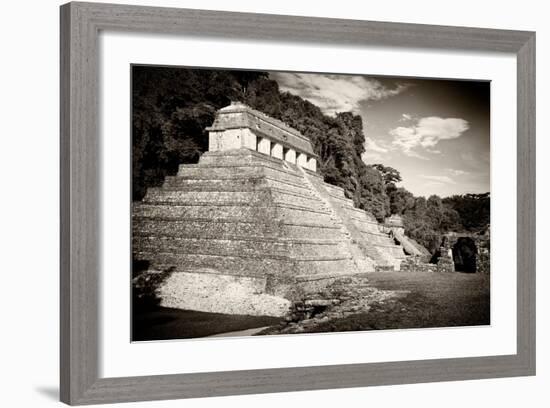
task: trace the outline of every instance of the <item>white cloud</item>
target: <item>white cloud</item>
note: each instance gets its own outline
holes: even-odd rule
[[[465,131],[469,129],[469,124],[465,119],[455,118],[424,117],[417,120],[412,125],[407,127],[401,126],[390,130],[389,134],[393,137],[392,145],[400,149],[405,154],[414,157],[419,154],[411,150],[417,148],[422,148],[427,151],[433,153],[439,153],[441,152],[432,148],[442,140],[450,140],[460,137]]]
[[[387,156],[383,155],[383,154],[371,151],[367,151],[362,154],[361,158],[364,163],[368,164],[372,164],[381,163],[386,159],[387,159]]]
[[[454,180],[447,176],[441,175],[421,175],[421,177],[434,183],[445,184],[457,184]]]
[[[271,77],[277,81],[281,90],[286,91],[299,96],[318,106],[326,114],[333,115],[338,112],[352,111],[357,112],[362,101],[381,100],[399,94],[410,86],[406,84],[399,84],[393,89],[388,88],[379,81],[375,79],[362,76],[287,73],[270,73]]]
[[[386,147],[382,146],[380,142],[378,142],[373,139],[369,137],[365,137],[365,149],[367,152],[372,151],[380,153],[386,153],[390,150]]]
[[[431,149],[427,149],[428,152],[434,154],[441,154],[441,151],[439,150]]]
[[[454,176],[459,176],[469,174],[468,172],[463,170],[457,169],[448,168],[447,171]]]
[[[413,116],[409,114],[405,113],[404,113],[400,116],[402,117],[398,120],[401,122],[411,121],[413,118]]]
[[[410,157],[419,159],[424,160],[430,160],[430,158],[419,153],[415,151],[410,150],[410,151],[405,152],[406,155]]]

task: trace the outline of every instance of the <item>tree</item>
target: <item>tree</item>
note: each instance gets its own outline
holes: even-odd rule
[[[370,166],[374,168],[377,170],[382,174],[385,184],[387,185],[391,183],[396,183],[402,181],[402,179],[399,171],[389,166],[385,166],[382,164],[374,164]]]
[[[266,72],[187,69],[166,67],[132,66],[132,196],[135,201],[143,197],[148,187],[161,185],[166,175],[176,173],[179,163],[195,163],[203,152],[207,149],[207,135],[204,128],[213,122],[216,110],[228,105],[232,100],[243,100],[243,94],[251,82],[268,77]]]
[[[485,230],[490,223],[490,194],[489,192],[481,194],[475,194],[455,195],[444,199],[443,202],[457,212],[459,216],[461,224],[465,230],[476,232]]]
[[[400,215],[404,214],[408,210],[414,208],[415,204],[415,199],[413,194],[404,188],[400,187],[396,187],[394,183],[390,183],[386,188],[386,192],[389,198],[390,202],[390,210],[391,214],[396,214]]]

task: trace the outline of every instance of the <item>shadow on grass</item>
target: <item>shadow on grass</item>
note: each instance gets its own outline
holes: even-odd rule
[[[173,272],[174,268],[170,268],[160,271],[149,272],[149,262],[134,262],[133,266],[132,295],[132,341],[170,340],[196,338],[231,332],[237,332],[250,329],[275,325],[281,323],[281,318],[261,316],[233,315],[167,308],[160,306],[161,300],[158,296],[157,290],[162,284]]]
[[[132,341],[164,340],[198,338],[218,334],[274,325],[279,324],[282,320],[276,317],[262,316],[230,315],[218,313],[210,313],[168,308],[160,307],[151,307],[147,309],[140,308],[134,312]]]
[[[369,283],[376,288],[384,290],[406,290],[411,292],[404,296],[373,304],[368,312],[355,314],[335,321],[328,321],[312,328],[307,332],[327,332],[423,328],[470,326],[490,325],[490,281],[488,276],[479,274],[441,273],[417,273],[385,272],[369,275]]]

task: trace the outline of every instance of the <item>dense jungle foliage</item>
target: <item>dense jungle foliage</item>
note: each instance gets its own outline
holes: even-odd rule
[[[401,179],[399,172],[382,164],[368,165],[360,159],[365,150],[365,137],[363,131],[361,117],[350,112],[342,112],[333,117],[325,115],[317,106],[297,96],[279,90],[277,82],[268,78],[267,72],[171,68],[165,67],[133,66],[132,72],[132,200],[141,200],[148,187],[160,185],[166,175],[175,174],[180,163],[196,163],[208,146],[206,127],[212,124],[217,110],[237,100],[280,120],[299,131],[311,140],[315,152],[319,157],[319,171],[327,182],[340,186],[359,208],[369,211],[380,221],[392,214],[402,215],[408,235],[431,250],[438,246],[441,233],[453,230],[479,231],[485,229],[489,222],[489,194],[457,196],[442,199],[438,196],[416,197],[405,189],[396,185]]]

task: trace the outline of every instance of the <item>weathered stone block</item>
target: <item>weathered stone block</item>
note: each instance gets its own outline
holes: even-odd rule
[[[298,153],[297,157],[296,158],[296,164],[302,167],[307,168],[307,156],[303,153]]]
[[[306,167],[310,170],[314,172],[316,172],[317,162],[315,158],[311,157],[309,158],[308,158]]]
[[[284,152],[284,160],[290,163],[295,164],[296,164],[296,151],[293,149],[285,149]]]
[[[265,288],[265,278],[239,277],[207,273],[174,272],[165,280],[158,290],[157,294],[161,300],[161,306],[166,307],[217,313],[272,316],[284,316],[290,308],[291,304],[290,300],[284,298],[263,293]]]
[[[271,154],[270,152],[271,157],[279,159],[283,159],[283,147],[281,144],[277,143],[273,144],[272,142],[271,149]]]
[[[265,138],[260,138],[258,143],[257,150],[259,152],[266,155],[270,155],[271,146],[271,142],[269,139]]]

